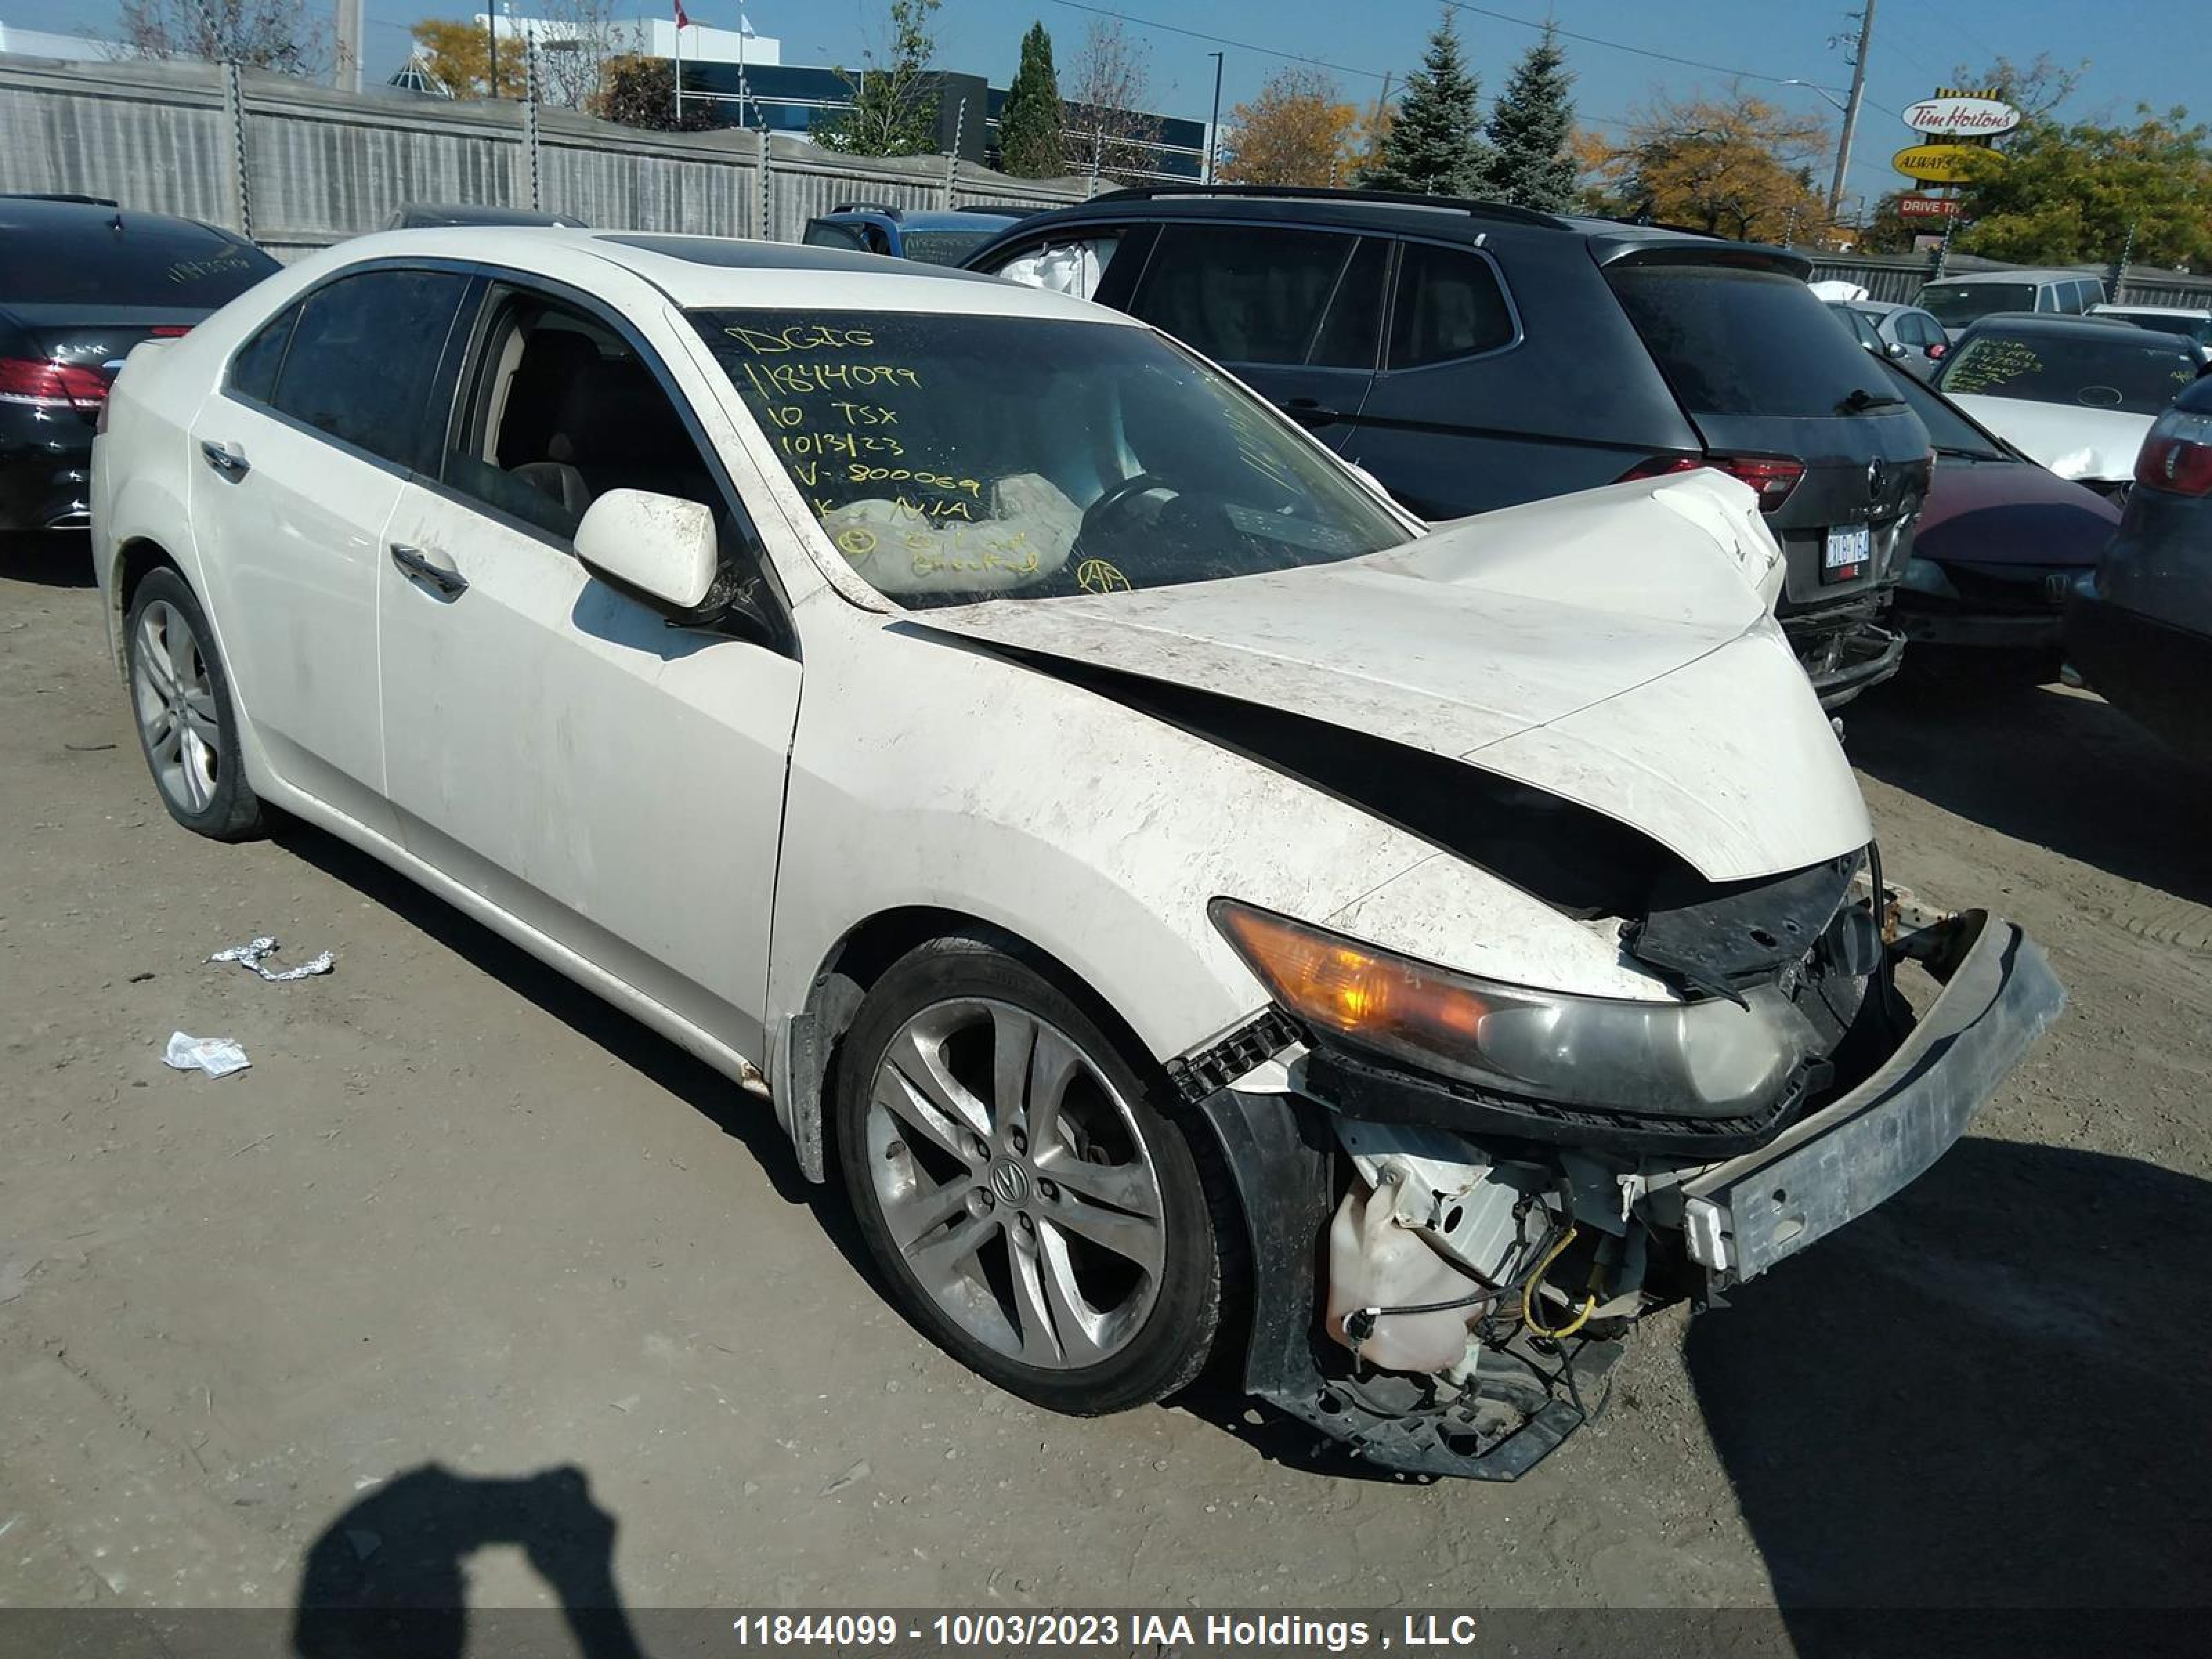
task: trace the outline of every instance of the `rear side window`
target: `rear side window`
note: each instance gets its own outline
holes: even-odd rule
[[[1709,265],[1627,264],[1611,267],[1607,275],[1613,292],[1681,403],[1691,415],[1820,416],[1847,412],[1841,407],[1855,391],[1887,401],[1894,396],[1882,377],[1880,362],[1821,313],[1822,304],[1802,282],[1782,273]]]
[[[1389,367],[1395,370],[1415,368],[1495,349],[1510,343],[1516,331],[1512,314],[1492,266],[1482,257],[1468,250],[1409,242],[1403,246],[1392,319]]]
[[[1163,228],[1151,264],[1129,308],[1134,314],[1220,362],[1304,365],[1358,239],[1341,234],[1229,226],[1174,225]]]
[[[179,222],[152,220],[126,212],[87,216],[82,227],[53,236],[25,230],[0,234],[0,291],[15,302],[212,311],[282,267],[260,250],[204,228]]]
[[[272,403],[276,380],[300,307],[294,306],[286,309],[249,339],[232,358],[228,382],[234,392],[263,403]]]
[[[860,231],[853,226],[814,219],[805,228],[803,240],[805,245],[841,248],[856,251],[866,251],[866,244]]]
[[[1390,246],[1381,238],[1364,238],[1344,270],[1307,361],[1310,366],[1373,370],[1376,361]]]
[[[276,381],[273,403],[278,410],[337,439],[403,465],[416,465],[422,447],[424,401],[468,278],[448,271],[376,270],[340,279],[316,291],[304,301]]]

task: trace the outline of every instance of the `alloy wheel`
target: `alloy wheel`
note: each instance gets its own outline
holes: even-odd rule
[[[165,600],[146,605],[139,620],[133,653],[133,691],[137,717],[158,783],[171,801],[191,815],[205,812],[215,799],[219,781],[220,730],[215,689],[201,644],[182,611]]]
[[[1027,1365],[1064,1371],[1095,1366],[1123,1349],[1141,1328],[1157,1298],[1165,1260],[1164,1206],[1158,1172],[1128,1103],[1075,1041],[1051,1023],[1008,1002],[966,997],[929,1005],[901,1025],[877,1066],[866,1119],[869,1182],[890,1238],[913,1279],[941,1310],[977,1341]]]

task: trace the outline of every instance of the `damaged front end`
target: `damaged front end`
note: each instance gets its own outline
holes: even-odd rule
[[[1251,1234],[1255,1310],[1244,1380],[1251,1392],[1378,1465],[1407,1474],[1514,1480],[1587,1419],[1624,1340],[1642,1316],[1683,1298],[1703,1306],[1883,1201],[1934,1164],[2060,1008],[2063,994],[2039,950],[2010,923],[1979,911],[1932,916],[1886,888],[1856,854],[1778,879],[1709,891],[1694,902],[1654,908],[1623,929],[1623,950],[1683,988],[1680,1003],[1605,1003],[1494,986],[1234,905],[1216,906],[1217,921],[1277,997],[1260,1019],[1171,1069],[1223,1145]],[[1897,967],[1911,960],[1929,990],[1917,1013],[1897,988]]]

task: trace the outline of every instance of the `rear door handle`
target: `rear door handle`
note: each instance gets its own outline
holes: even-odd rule
[[[1286,400],[1282,406],[1285,411],[1294,422],[1309,426],[1327,424],[1342,418],[1339,412],[1324,406],[1316,399],[1310,398],[1297,398]]]
[[[408,544],[395,543],[389,544],[389,554],[395,565],[411,579],[428,584],[445,598],[457,597],[466,590],[470,583],[445,556]]]
[[[200,447],[204,460],[219,475],[233,483],[243,477],[250,469],[243,452],[235,447],[210,440],[203,440]]]

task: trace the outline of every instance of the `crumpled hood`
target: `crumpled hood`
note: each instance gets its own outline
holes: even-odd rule
[[[1862,799],[1809,685],[1770,614],[1783,575],[1779,551],[1744,485],[1703,472],[1624,484],[1464,520],[1400,547],[1357,560],[1225,580],[1063,599],[990,602],[917,614],[921,626],[1285,710],[1472,763],[1612,816],[1662,842],[1712,880],[1737,879],[1801,867],[1863,846],[1871,836]]]
[[[2060,477],[2070,479],[2125,480],[2131,478],[2137,455],[2154,417],[2130,411],[1973,394],[1947,393],[1975,420],[2001,435]]]

